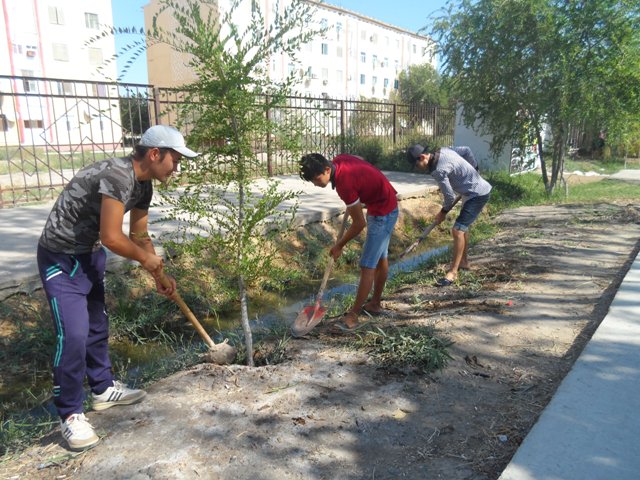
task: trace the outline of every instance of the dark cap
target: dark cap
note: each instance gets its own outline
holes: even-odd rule
[[[406,156],[408,162],[414,167],[416,163],[420,158],[420,154],[421,155],[428,149],[419,144],[416,144],[407,149]]]

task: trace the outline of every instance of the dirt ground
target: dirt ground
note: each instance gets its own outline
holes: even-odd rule
[[[1,478],[22,479],[44,478],[113,479],[408,479],[484,480],[498,477],[603,317],[640,244],[640,209],[636,206],[604,204],[588,206],[527,207],[509,211],[497,219],[501,233],[471,249],[472,272],[461,274],[458,285],[446,288],[417,284],[403,286],[385,297],[389,316],[376,318],[377,325],[434,325],[439,333],[455,342],[451,348],[452,359],[444,370],[428,375],[405,369],[379,367],[368,355],[345,348],[343,340],[329,333],[328,325],[321,325],[306,338],[289,341],[289,360],[279,365],[256,368],[202,364],[152,385],[143,403],[87,414],[103,439],[99,446],[87,452],[71,455],[63,446],[57,430],[25,453],[0,465]]]

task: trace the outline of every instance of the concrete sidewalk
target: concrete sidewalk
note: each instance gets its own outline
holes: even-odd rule
[[[572,368],[502,474],[498,480],[637,480],[640,476],[640,259],[636,258],[615,296],[608,313]]]
[[[39,205],[0,209],[0,301],[15,292],[30,292],[40,287],[36,261],[37,243],[54,201]],[[315,187],[312,183],[303,181],[298,175],[276,177],[281,183],[280,189],[299,192],[299,206],[295,222],[300,225],[322,221],[341,214],[345,207],[335,191],[328,187],[323,189]],[[429,175],[399,172],[384,172],[397,191],[399,199],[419,197],[438,190],[434,181]],[[176,230],[177,224],[173,222],[153,223],[165,216],[165,209],[161,207],[151,207],[149,215],[151,224],[149,230],[157,239]],[[266,186],[266,181],[256,181],[256,189]],[[110,256],[110,262],[121,261],[121,259]],[[153,204],[158,204],[161,200],[156,197]],[[128,224],[124,224],[124,230],[128,232]],[[124,220],[128,222],[128,214]]]

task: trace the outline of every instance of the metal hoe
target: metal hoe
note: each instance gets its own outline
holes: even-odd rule
[[[317,325],[322,321],[327,310],[320,305],[328,279],[332,270],[334,263],[334,259],[330,255],[324,274],[319,291],[316,297],[316,301],[314,305],[310,305],[306,307],[300,312],[292,325],[291,330],[293,337],[299,337],[308,333]],[[338,239],[341,239],[345,230],[348,217],[348,211],[345,211],[340,230],[338,234]]]
[[[438,224],[434,221],[426,227],[416,241],[413,242],[398,258],[398,260],[403,258],[417,247],[430,233]],[[453,203],[452,207],[456,205],[461,198],[462,197],[458,196]]]
[[[176,289],[173,299],[178,305],[183,313],[192,324],[201,337],[209,347],[209,352],[205,355],[205,359],[211,363],[224,365],[232,363],[236,356],[236,349],[232,346],[228,344],[226,339],[221,343],[215,344],[190,309],[183,300]],[[163,286],[169,288],[171,284],[165,275],[161,272],[160,281]]]

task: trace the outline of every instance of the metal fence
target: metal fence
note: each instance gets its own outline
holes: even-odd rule
[[[184,102],[185,92],[146,85],[0,75],[0,208],[53,199],[80,168],[103,158],[128,155],[146,128],[157,123],[177,124],[177,105]],[[332,99],[327,97],[288,97],[284,105],[267,113],[275,121],[294,118],[304,126],[303,148],[331,157],[341,152],[362,153],[372,142],[385,151],[404,148],[415,138],[437,138],[441,144],[452,144],[455,119],[455,112],[451,109],[425,105],[408,105],[374,101]],[[274,147],[273,138],[255,139],[255,153],[265,160],[253,173],[256,177],[297,173],[297,159]]]

